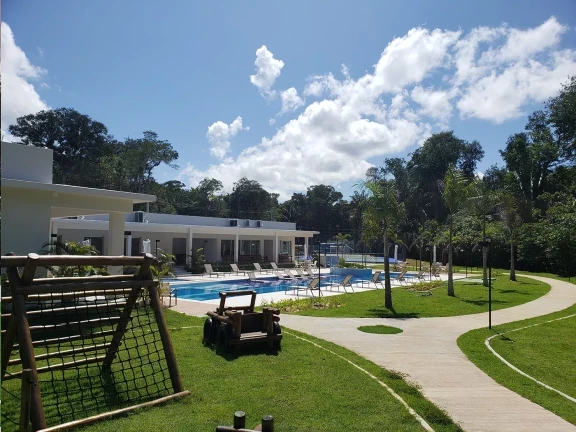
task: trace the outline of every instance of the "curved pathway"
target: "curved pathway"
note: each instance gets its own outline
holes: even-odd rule
[[[470,330],[488,326],[488,313],[450,317],[407,319],[373,318],[331,318],[282,315],[282,325],[329,341],[347,348],[383,367],[408,375],[407,379],[418,386],[426,397],[449,414],[465,431],[548,431],[553,432],[576,431],[576,427],[549,411],[497,383],[467,359],[457,346],[456,340],[462,334]],[[576,285],[543,277],[529,276],[552,285],[549,293],[531,302],[492,312],[492,324],[496,325],[544,315],[564,309],[576,303]],[[360,325],[369,325],[384,324],[402,328],[404,332],[396,335],[383,335],[364,333],[357,330]]]

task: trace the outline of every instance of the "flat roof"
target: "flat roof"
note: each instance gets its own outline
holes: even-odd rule
[[[111,198],[130,201],[134,204],[152,202],[156,202],[156,195],[140,194],[135,193],[111,190],[92,188],[77,186],[58,184],[42,183],[38,182],[1,178],[1,187],[41,191],[66,194],[107,198]]]

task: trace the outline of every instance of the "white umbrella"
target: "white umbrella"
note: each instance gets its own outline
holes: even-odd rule
[[[437,262],[436,261],[436,245],[434,245],[433,248],[433,263]]]
[[[397,262],[398,260],[397,261],[398,255],[398,245],[395,245],[394,256],[394,261]]]

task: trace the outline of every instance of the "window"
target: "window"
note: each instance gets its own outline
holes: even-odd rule
[[[291,241],[280,241],[280,249],[279,253],[282,254],[290,255],[291,253]]]
[[[241,240],[240,249],[240,254],[243,255],[260,255],[260,241],[258,240]]]
[[[221,255],[223,259],[226,258],[231,257],[235,256],[234,255],[235,240],[222,240],[221,243]]]

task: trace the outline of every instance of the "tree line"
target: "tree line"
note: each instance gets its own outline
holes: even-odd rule
[[[490,239],[492,261],[502,266],[516,262],[519,269],[575,275],[576,264],[576,77],[571,77],[554,98],[528,117],[525,130],[511,135],[500,150],[504,165],[490,167],[480,179],[477,174],[477,165],[485,155],[480,142],[462,140],[450,130],[434,134],[406,158],[386,158],[380,167],[371,168],[348,200],[331,185],[313,185],[280,204],[277,194],[268,192],[256,181],[244,178],[237,181],[231,192],[225,192],[220,180],[205,177],[196,187],[188,187],[176,180],[160,183],[154,178],[154,169],[164,163],[177,169],[178,153],[169,142],[160,138],[155,132],[147,131],[139,138],[115,139],[103,124],[70,108],[53,109],[21,117],[8,130],[24,144],[48,148],[54,150],[54,182],[157,195],[157,202],[150,204],[150,212],[296,222],[298,228],[322,232],[317,239],[323,241],[348,234],[350,243],[357,251],[389,254],[394,244],[400,245],[404,256],[428,260],[433,245],[437,245],[441,261],[446,262],[451,248],[455,265],[478,265],[486,262],[486,251],[478,246],[480,241]],[[392,218],[370,207],[384,197],[398,205]]]

